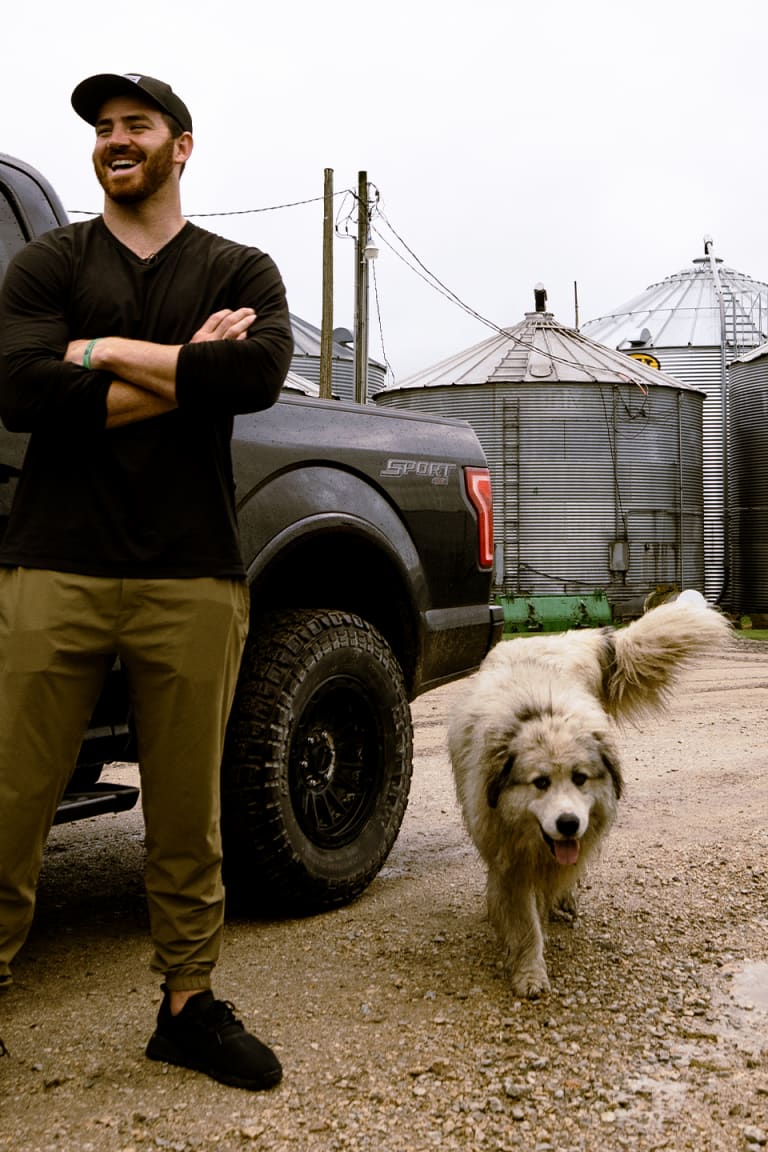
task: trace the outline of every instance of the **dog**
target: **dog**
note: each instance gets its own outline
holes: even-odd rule
[[[544,956],[545,924],[550,915],[575,916],[575,887],[614,822],[623,787],[616,731],[621,722],[638,721],[667,705],[680,671],[707,653],[725,646],[732,631],[729,622],[697,592],[686,591],[674,602],[659,605],[624,628],[604,627],[514,639],[495,646],[468,682],[466,696],[456,704],[448,729],[448,744],[463,821],[486,866],[488,916],[505,950],[513,991],[519,996],[535,999],[550,990]]]

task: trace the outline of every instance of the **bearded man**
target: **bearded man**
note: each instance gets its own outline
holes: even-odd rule
[[[127,673],[138,745],[146,836],[146,886],[154,951],[151,966],[161,976],[164,995],[147,1056],[202,1071],[222,1082],[251,1090],[274,1086],[283,1074],[276,1055],[237,1021],[229,1002],[214,999],[210,978],[220,950],[224,910],[219,822],[219,772],[225,729],[248,625],[249,596],[237,532],[230,444],[235,414],[261,411],[275,402],[291,361],[292,334],[284,287],[272,259],[258,250],[233,243],[190,224],[181,213],[179,179],[194,146],[190,111],[169,85],[150,76],[101,74],[82,81],[71,94],[74,110],[96,130],[93,167],[105,196],[102,216],[54,230],[23,248],[8,268],[0,300],[0,415],[10,430],[31,434],[9,524],[0,548],[0,988],[11,984],[11,962],[29,933],[44,844],[107,672],[118,657]]]

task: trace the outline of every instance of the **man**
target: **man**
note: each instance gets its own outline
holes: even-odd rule
[[[198,1069],[223,1082],[252,1090],[268,1088],[282,1077],[278,1058],[234,1017],[230,1003],[213,999],[210,975],[218,957],[223,918],[219,816],[219,771],[225,728],[247,629],[249,598],[237,535],[230,444],[234,414],[255,412],[274,404],[288,369],[293,342],[283,283],[269,256],[210,234],[183,219],[178,180],[194,146],[189,109],[167,84],[148,76],[104,74],[85,79],[72,93],[73,108],[97,130],[92,163],[105,195],[103,216],[55,230],[29,245],[11,262],[0,299],[0,415],[10,430],[32,433],[0,558],[0,986],[11,983],[10,963],[28,934],[44,844],[105,675],[117,655],[127,671],[138,740],[147,853],[146,884],[154,951],[151,967],[162,975],[164,996],[146,1054],[152,1059]]]

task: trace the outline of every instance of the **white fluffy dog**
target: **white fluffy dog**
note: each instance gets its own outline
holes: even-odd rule
[[[615,818],[622,791],[622,776],[612,720],[636,719],[663,706],[681,668],[727,642],[730,624],[696,592],[685,592],[676,601],[656,607],[624,629],[602,628],[516,639],[496,646],[467,683],[468,693],[456,705],[447,736],[465,826],[487,866],[488,915],[504,947],[514,990],[518,995],[535,998],[548,990],[543,924],[555,909],[575,911],[574,886]]]

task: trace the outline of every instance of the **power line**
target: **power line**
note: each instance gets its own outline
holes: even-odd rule
[[[414,267],[391,245],[378,229],[372,228],[376,235],[418,275],[445,297],[455,303],[469,314],[500,334],[530,351],[538,353],[573,370],[574,363],[548,351],[543,352],[533,344],[500,327],[469,306],[428,269],[392,226],[381,209],[377,205],[376,214],[380,216],[392,233],[419,267]],[[593,374],[593,383],[597,384],[600,395],[606,432],[614,475],[614,486],[619,516],[626,533],[626,520],[618,474],[618,466],[615,441],[616,429],[608,415],[603,384],[599,378],[600,367],[579,361],[578,367]],[[626,375],[625,383],[639,388],[644,397],[643,409],[649,395],[643,385]],[[621,379],[622,374],[616,370]]]
[[[196,218],[221,217],[262,213],[291,208],[324,201],[323,195],[305,199],[259,208],[219,212],[197,213],[188,213],[189,216]],[[333,193],[334,197],[345,195],[348,190],[340,190]]]
[[[281,210],[324,201],[324,195],[258,208],[212,212],[184,213],[191,218],[205,218],[238,216],[256,214]],[[69,215],[84,215],[95,216],[101,213],[89,210],[83,210],[67,209]],[[350,190],[343,189],[333,193],[334,197],[347,195]]]
[[[396,255],[416,274],[440,294],[454,303],[468,314],[496,332],[529,351],[539,353],[551,361],[574,369],[574,362],[548,351],[544,352],[534,344],[523,339],[508,329],[503,328],[468,305],[433,273],[427,267],[394,228],[378,205],[374,214],[380,217],[417,266],[411,263],[400,253],[394,247],[380,231],[372,225],[372,229],[385,245]],[[579,359],[578,368],[593,375],[593,383],[600,383],[599,374],[602,370],[600,366]],[[614,368],[615,372],[624,383],[636,387],[646,396],[646,390],[642,384]]]
[[[374,289],[374,293],[380,342],[385,366],[392,376],[393,382],[397,382],[394,370],[387,356],[384,339],[381,311],[378,288],[378,283],[376,273],[375,262],[371,262],[371,269]]]

